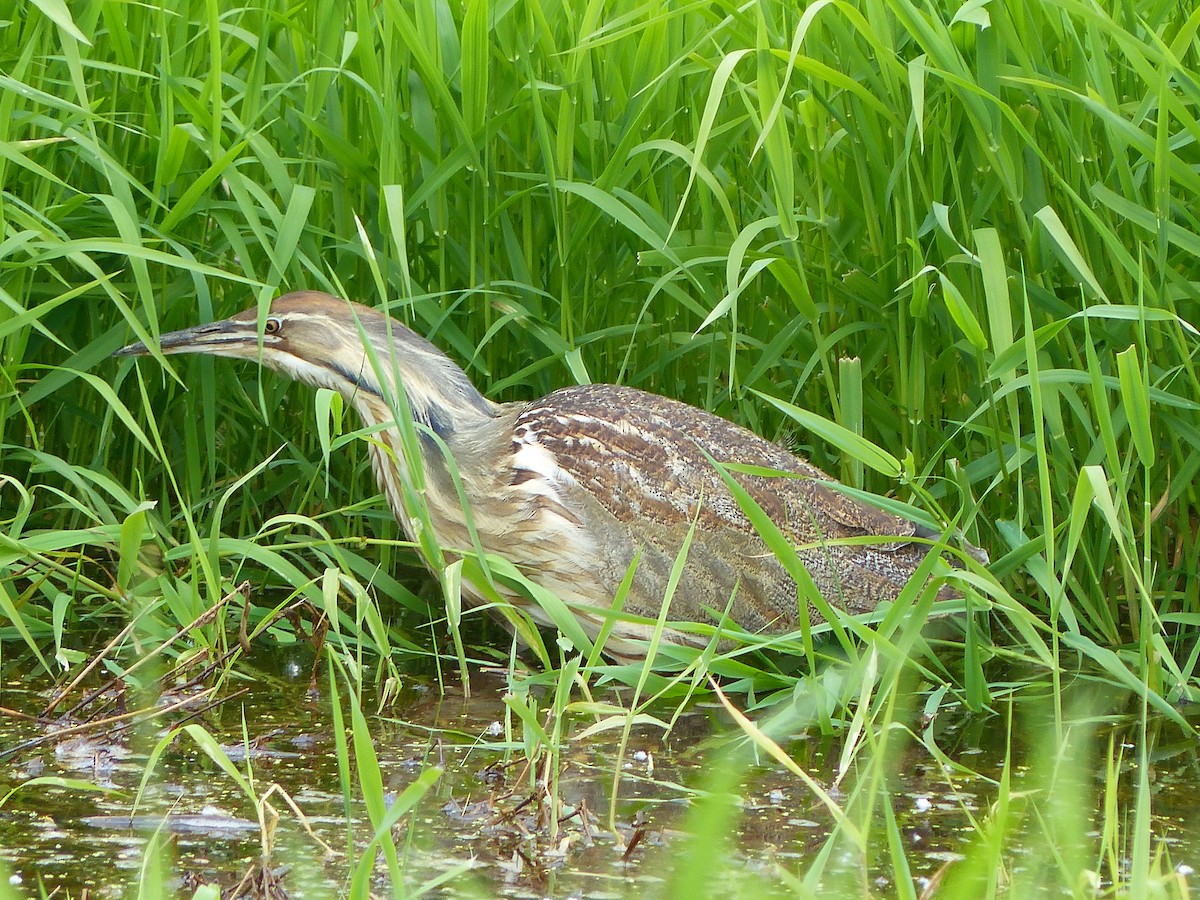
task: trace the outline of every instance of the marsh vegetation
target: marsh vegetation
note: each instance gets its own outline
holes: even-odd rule
[[[1198,14],[1181,4],[814,2],[668,4],[493,2],[71,4],[25,0],[0,20],[0,701],[0,862],[13,876],[0,895],[158,895],[164,883],[203,897],[247,881],[260,895],[513,894],[872,896],[1187,895],[1197,850],[1195,737],[1200,589],[1195,478],[1200,462]],[[666,653],[647,665],[611,665],[589,647],[545,631],[540,649],[519,650],[504,630],[447,602],[377,495],[364,432],[336,398],[230,361],[181,357],[169,366],[108,358],[122,344],[216,318],[303,286],[383,306],[448,352],[492,400],[532,399],[566,383],[629,383],[706,408],[785,444],[852,487],[897,501],[990,552],[991,562],[953,573],[964,597],[944,602],[916,586],[880,613],[779,641]],[[196,862],[174,816],[205,829],[209,793],[226,820],[251,824],[242,850]],[[88,861],[97,846],[118,847],[112,868]],[[45,867],[46,835],[69,849]]]

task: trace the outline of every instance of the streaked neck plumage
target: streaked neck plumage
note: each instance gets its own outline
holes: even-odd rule
[[[374,467],[393,509],[403,522],[400,486],[391,482],[397,474],[406,480],[410,475],[397,423],[403,415],[401,397],[405,398],[416,429],[429,490],[451,490],[446,457],[433,434],[445,444],[461,467],[470,467],[479,454],[471,452],[501,410],[478,391],[463,370],[428,340],[389,316],[366,306],[321,295],[299,294],[281,298],[272,305],[271,317],[279,319],[279,342],[263,341],[261,363],[306,384],[336,390],[354,407],[367,427],[386,426],[370,445]],[[338,306],[336,317],[326,307],[332,303]],[[378,457],[379,453],[393,457],[393,462]],[[463,471],[464,478],[476,473]]]

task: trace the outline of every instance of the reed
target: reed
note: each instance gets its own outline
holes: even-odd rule
[[[314,287],[382,306],[446,349],[493,399],[529,398],[584,379],[628,383],[700,405],[781,440],[856,486],[912,505],[991,551],[992,565],[962,574],[967,596],[947,626],[926,635],[919,592],[832,642],[798,636],[791,655],[740,649],[624,672],[543,647],[542,662],[572,674],[551,701],[564,714],[585,690],[612,678],[638,687],[629,708],[590,715],[643,716],[710,688],[709,673],[750,706],[783,708],[833,666],[847,676],[791,726],[847,735],[849,762],[863,758],[845,820],[892,855],[896,884],[910,884],[894,818],[879,811],[888,739],[923,705],[997,711],[1024,690],[1049,698],[1052,747],[1075,747],[1066,697],[1075,671],[1135,696],[1150,758],[1157,719],[1191,730],[1176,707],[1198,689],[1200,594],[1195,485],[1200,463],[1197,291],[1200,275],[1196,17],[1177,3],[915,3],[908,0],[670,4],[403,0],[220,4],[23,1],[0,32],[0,654],[37,656],[49,680],[133,620],[138,648],[170,640],[247,577],[256,587],[245,628],[289,633],[274,613],[301,596],[329,618],[327,649],[353,680],[395,681],[409,659],[509,661],[509,645],[464,616],[465,641],[447,650],[447,611],[375,493],[362,434],[333,399],[239,365],[187,357],[166,372],[108,358],[125,341],[219,317],[286,288]],[[1135,815],[1104,836],[1105,851],[1136,862],[1105,877],[1132,893],[1175,884],[1151,833],[1149,784],[1137,784]],[[995,895],[1016,800],[1006,780],[959,874],[963,890]],[[163,650],[170,659],[229,649],[240,624],[227,610]],[[730,815],[719,803],[697,809],[698,833],[718,845]],[[1054,860],[1055,878],[1069,888],[1100,863],[1079,854]],[[558,732],[526,739],[531,759],[559,752]],[[1069,831],[1087,831],[1068,809],[1040,815]],[[791,873],[796,895],[816,890],[816,868]],[[1007,666],[1029,663],[1034,673],[1014,688]],[[519,724],[531,730],[533,706],[515,704]],[[401,857],[380,835],[393,875]],[[113,659],[132,662],[132,640]]]

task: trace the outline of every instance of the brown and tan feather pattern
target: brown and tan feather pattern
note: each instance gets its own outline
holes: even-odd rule
[[[830,603],[852,613],[872,611],[881,601],[895,599],[925,557],[935,533],[829,488],[832,479],[811,464],[745,429],[689,405],[627,387],[591,385],[563,388],[531,403],[498,405],[481,396],[462,370],[428,341],[373,309],[316,292],[298,292],[273,301],[260,333],[256,308],[223,321],[160,336],[162,353],[200,352],[253,360],[304,382],[340,391],[368,426],[393,422],[391,398],[402,389],[415,419],[428,429],[421,440],[427,510],[435,538],[452,554],[472,546],[464,513],[439,440],[452,455],[482,548],[507,559],[574,608],[586,633],[598,635],[622,579],[638,560],[623,611],[653,620],[659,616],[673,565],[694,522],[695,528],[680,584],[671,601],[670,621],[717,623],[726,609],[737,626],[754,633],[781,634],[796,629],[804,603],[814,623],[821,619],[745,516],[709,459],[782,472],[789,477],[737,473],[733,476],[792,542],[817,588]],[[409,477],[395,424],[380,431],[370,447],[374,472],[387,501],[411,539],[422,525],[405,511],[400,484]],[[605,650],[619,658],[636,658],[652,626],[618,621]],[[672,629],[667,637],[678,642],[702,642],[695,634]],[[117,352],[122,355],[146,355],[148,348],[136,343]],[[467,600],[481,601],[479,587],[466,584]],[[549,623],[536,605],[526,606],[536,619]]]
[[[929,545],[912,538],[932,536],[909,521],[856,501],[825,485],[829,475],[747,430],[694,407],[634,389],[606,384],[564,388],[526,406],[516,418],[513,447],[536,445],[548,451],[565,474],[561,489],[566,507],[587,510],[591,533],[604,536],[594,549],[598,565],[611,585],[640,550],[641,557],[627,608],[641,616],[657,616],[672,565],[693,520],[697,523],[681,589],[673,600],[672,619],[708,622],[711,611],[723,611],[733,596],[733,619],[746,630],[778,633],[798,628],[799,608],[795,585],[732,497],[723,479],[706,457],[783,472],[797,477],[733,475],[793,543],[818,588],[829,601],[851,612],[868,612],[884,599],[894,599],[924,557]],[[876,543],[843,543],[847,538],[880,537]],[[812,622],[822,621],[810,606]]]

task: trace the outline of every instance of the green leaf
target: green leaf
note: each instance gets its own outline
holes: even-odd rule
[[[1061,221],[1056,211],[1051,206],[1046,206],[1035,213],[1034,218],[1041,223],[1066,262],[1076,275],[1091,291],[1097,298],[1107,301],[1107,297],[1081,252]]]
[[[121,526],[120,533],[120,545],[117,583],[123,591],[128,591],[132,584],[133,577],[138,568],[138,558],[143,542],[146,529],[146,518],[148,510],[152,509],[158,504],[152,500],[141,504],[127,515]]]
[[[977,350],[987,350],[987,340],[977,319],[960,291],[944,274],[940,274],[940,282],[943,288],[943,297],[951,317],[973,347]]]
[[[1131,346],[1117,354],[1120,390],[1132,439],[1142,465],[1147,468],[1153,467],[1156,458],[1150,415],[1150,404],[1147,387],[1138,358],[1136,346]]]
[[[33,6],[40,11],[66,33],[77,41],[90,47],[92,43],[75,24],[68,8],[63,0],[30,0]]]
[[[903,470],[898,459],[865,438],[826,418],[751,388],[753,393],[770,403],[803,426],[807,430],[860,461],[865,465],[891,478],[898,478]]]

